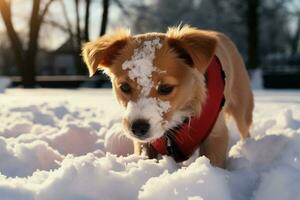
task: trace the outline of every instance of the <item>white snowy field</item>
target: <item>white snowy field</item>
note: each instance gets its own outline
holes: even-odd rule
[[[229,151],[229,156],[226,170],[221,169],[211,166],[208,159],[202,156],[185,167],[177,165],[171,158],[165,157],[158,162],[133,155],[132,143],[123,136],[120,121],[122,111],[118,106],[110,90],[97,89],[67,90],[53,90],[37,89],[33,90],[9,89],[0,96],[0,200],[106,200],[123,199],[127,200],[142,199],[164,199],[215,200],[219,199],[248,200],[289,200],[300,199],[300,91],[255,91],[255,102],[254,123],[251,133],[252,137],[243,143],[238,141],[238,132],[233,122],[230,123],[231,145]]]

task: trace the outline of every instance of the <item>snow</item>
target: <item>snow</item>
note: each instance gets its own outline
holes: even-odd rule
[[[158,138],[162,136],[166,129],[164,126],[166,124],[164,120],[163,119],[163,114],[167,112],[170,108],[170,103],[167,101],[163,101],[159,99],[155,98],[149,98],[141,98],[136,102],[129,101],[125,112],[125,117],[128,121],[132,122],[133,121],[140,118],[144,119],[148,119],[148,120],[151,125],[151,127],[149,133],[149,139],[147,140],[151,140],[151,138]],[[127,134],[129,138],[130,136],[130,130],[127,130],[125,134]]]
[[[211,167],[207,158],[201,157],[187,167],[178,170],[172,173],[165,172],[161,175],[159,177],[155,177],[146,182],[146,183],[142,188],[142,190],[139,195],[140,199],[150,200],[157,199],[185,199],[189,197],[195,198],[196,197],[204,199],[215,199],[230,200],[230,195],[229,188],[227,184],[226,176],[223,176],[224,174],[223,170],[216,168]]]
[[[149,97],[150,92],[152,88],[156,88],[152,80],[152,76],[153,72],[163,73],[152,63],[155,57],[156,49],[162,48],[162,45],[159,38],[155,38],[157,39],[144,41],[141,45],[141,41],[137,40],[139,47],[135,49],[133,54],[130,60],[126,60],[122,65],[122,69],[127,71],[129,78],[136,82],[140,91],[139,98],[137,102],[129,101],[126,108],[125,114],[125,118],[131,125],[135,120],[142,119],[149,119],[150,126],[149,137],[142,141],[149,141],[155,138],[161,137],[166,129],[164,126],[165,122],[163,119],[163,114],[169,110],[170,106],[169,101],[163,101],[157,98]],[[133,138],[132,133],[128,126],[125,133],[129,138]]]
[[[0,174],[0,200],[69,200],[128,199],[180,199],[199,200],[206,199],[261,200],[298,199],[300,194],[300,91],[275,91],[259,90],[255,91],[255,101],[254,124],[251,130],[251,137],[243,142],[238,141],[238,131],[234,123],[230,121],[229,132],[231,137],[227,169],[221,169],[210,165],[208,158],[200,157],[185,166],[176,164],[172,158],[164,157],[159,162],[147,159],[142,156],[133,155],[133,143],[125,137],[121,124],[122,108],[118,107],[110,89],[55,90],[35,89],[36,90],[7,89],[0,97]]]
[[[134,53],[131,59],[124,62],[122,66],[123,71],[124,70],[128,70],[128,75],[130,79],[135,80],[136,80],[138,84],[141,88],[141,92],[144,96],[148,96],[153,85],[151,78],[153,72],[158,70],[157,69],[153,64],[153,61],[155,57],[155,50],[161,48],[162,46],[158,37],[157,39],[145,41],[143,43],[140,47],[134,50]]]

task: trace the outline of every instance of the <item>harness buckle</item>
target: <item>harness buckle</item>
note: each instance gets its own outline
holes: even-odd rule
[[[190,157],[184,155],[178,148],[176,144],[176,141],[170,136],[166,135],[165,137],[166,141],[166,149],[168,153],[168,155],[173,157],[176,162],[181,162],[186,160]]]

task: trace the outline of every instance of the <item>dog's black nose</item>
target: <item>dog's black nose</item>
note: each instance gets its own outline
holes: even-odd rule
[[[134,135],[135,135],[139,137],[145,136],[148,131],[150,127],[150,125],[146,120],[142,119],[137,119],[139,120],[135,120],[132,124],[131,129]]]

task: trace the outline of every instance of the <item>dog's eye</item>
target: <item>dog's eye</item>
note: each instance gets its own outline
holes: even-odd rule
[[[164,84],[166,85],[159,85],[158,89],[157,90],[159,94],[163,95],[167,95],[171,93],[173,91],[174,87],[175,86]]]
[[[127,94],[131,93],[131,88],[129,84],[128,83],[125,83],[121,84],[120,88],[122,92],[126,93]]]

